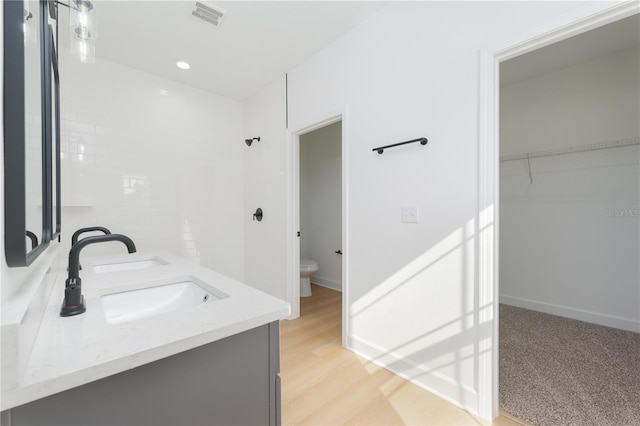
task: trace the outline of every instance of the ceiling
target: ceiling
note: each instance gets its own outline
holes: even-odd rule
[[[191,16],[191,12],[195,9],[195,0],[133,0],[129,1],[107,0],[93,0],[98,25],[99,37],[96,41],[96,57],[101,58],[238,100],[244,100],[285,73],[315,54],[389,3],[384,1],[203,1],[228,12],[218,27]],[[501,63],[501,85],[505,86],[541,74],[640,44],[640,17],[635,15]],[[178,59],[191,63],[191,70],[181,70],[174,65]],[[61,11],[61,29],[68,29],[68,14]],[[61,31],[61,46],[68,46],[68,32]]]
[[[381,1],[205,1],[227,11],[219,27],[191,16],[196,1],[139,1],[93,0],[99,35],[96,41],[96,57],[108,60],[231,98],[244,100],[286,72],[306,60],[357,25],[389,2]],[[190,70],[177,69],[175,60],[186,60],[191,66]],[[68,28],[68,13],[61,13],[60,29]],[[61,46],[68,46],[68,32],[61,30]]]
[[[629,17],[578,35],[506,61],[500,64],[500,78],[501,86],[509,85],[535,76],[540,74],[549,72],[575,64],[632,47],[640,47],[640,14]]]

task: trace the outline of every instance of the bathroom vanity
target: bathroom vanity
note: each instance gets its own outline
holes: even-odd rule
[[[280,402],[278,344],[278,322],[273,322],[200,347],[193,349],[11,409],[9,425],[58,425],[62,426],[113,425],[280,425]]]
[[[87,307],[86,313],[70,317],[59,317],[66,275],[63,269],[53,281],[49,300],[27,361],[15,379],[15,386],[3,384],[2,399],[2,425],[280,425],[279,339],[278,321],[289,314],[289,304],[225,276],[168,253],[137,253],[115,257],[82,258],[83,290]]]

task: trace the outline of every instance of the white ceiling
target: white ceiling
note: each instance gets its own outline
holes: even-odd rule
[[[96,56],[231,98],[243,100],[305,60],[309,58],[384,6],[389,2],[354,1],[207,1],[227,11],[222,23],[217,27],[191,16],[196,1],[130,1],[94,0],[94,9],[98,24],[99,37],[96,41]],[[68,14],[61,10],[61,45],[69,45],[64,36],[68,27]],[[179,59],[189,62],[192,68],[187,71],[178,69],[174,62]]]
[[[93,0],[100,38],[96,39],[96,56],[102,58],[234,99],[244,100],[286,72],[306,60],[386,5],[389,1],[205,1],[227,11],[222,23],[216,27],[192,16],[196,0],[159,1],[155,0]],[[506,85],[606,54],[640,44],[640,17],[635,15],[501,63],[501,85]],[[61,9],[61,45],[68,45],[68,15]],[[193,67],[187,71],[178,69],[175,65],[177,59],[188,61]]]
[[[505,86],[545,73],[625,49],[640,46],[640,14],[629,17],[539,49],[504,62],[500,65],[500,76],[501,86]]]

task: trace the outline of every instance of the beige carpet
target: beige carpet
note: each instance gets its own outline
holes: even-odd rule
[[[612,425],[640,425],[640,334],[592,324],[505,305],[500,305],[500,409],[538,426],[559,425],[591,425],[595,426]]]

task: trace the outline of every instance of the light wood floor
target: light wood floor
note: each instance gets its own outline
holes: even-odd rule
[[[485,423],[463,410],[358,356],[341,347],[341,293],[323,287],[312,285],[313,296],[301,299],[301,317],[293,321],[281,320],[281,343],[282,425],[478,425]],[[520,425],[516,422],[502,414],[493,424],[500,425]]]

